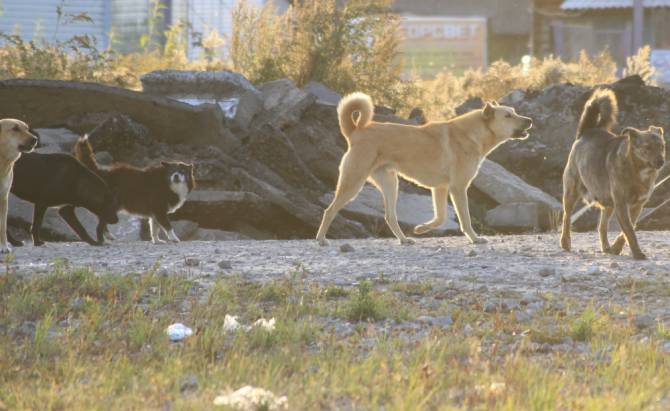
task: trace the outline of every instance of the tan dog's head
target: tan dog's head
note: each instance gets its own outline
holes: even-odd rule
[[[665,149],[664,132],[661,127],[651,126],[646,130],[641,131],[631,127],[627,127],[622,131],[621,135],[626,137],[626,150],[647,166],[659,169],[665,164]]]
[[[38,138],[33,133],[26,123],[15,119],[0,119],[0,156],[12,161],[18,159],[21,153],[33,151],[38,142]]]
[[[524,139],[528,137],[528,131],[532,126],[532,119],[530,118],[518,115],[512,107],[498,105],[498,103],[494,101],[486,104],[482,111],[482,118],[487,123],[488,127],[495,135],[498,141],[503,141],[509,139]]]

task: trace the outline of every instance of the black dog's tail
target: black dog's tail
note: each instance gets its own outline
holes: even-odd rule
[[[95,158],[94,152],[92,147],[88,139],[88,135],[83,135],[77,142],[74,147],[75,157],[88,168],[97,174],[100,172],[100,168]]]
[[[606,89],[596,89],[586,103],[577,129],[576,138],[579,139],[585,130],[596,128],[604,129],[610,131],[616,121],[618,113],[618,106],[616,97],[613,91]]]

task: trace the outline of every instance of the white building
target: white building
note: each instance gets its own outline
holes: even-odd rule
[[[99,47],[107,47],[112,37],[112,47],[122,52],[137,51],[140,47],[140,39],[148,30],[148,26],[156,0],[1,0],[0,31],[8,34],[19,33],[25,39],[67,40],[75,35],[87,34],[96,37]],[[268,0],[158,0],[160,4],[162,17],[155,22],[160,32],[179,22],[186,23],[191,40],[198,34],[205,35],[214,30],[226,40],[230,38],[232,27],[232,13],[238,1],[247,1],[258,6],[264,5]],[[93,19],[93,23],[87,22],[68,23],[65,15],[75,15],[84,12]],[[189,41],[189,58],[198,58],[201,51]],[[288,0],[274,0],[277,10],[283,12],[288,6]],[[63,16],[59,19],[57,11],[59,4],[63,6]]]

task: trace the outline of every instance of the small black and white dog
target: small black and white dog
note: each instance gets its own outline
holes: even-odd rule
[[[118,210],[148,218],[151,236],[153,243],[164,243],[159,237],[158,228],[163,230],[169,241],[174,242],[180,241],[176,235],[168,217],[183,205],[188,195],[195,187],[194,169],[193,165],[180,162],[174,162],[162,161],[159,165],[142,168],[135,167],[127,164],[115,164],[109,167],[101,167],[95,159],[93,148],[85,135],[75,146],[75,156],[86,166],[105,180],[118,197]],[[102,241],[103,236],[107,234],[106,225],[102,220],[97,229],[98,241]]]

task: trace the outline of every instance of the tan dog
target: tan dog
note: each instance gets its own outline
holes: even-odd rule
[[[7,230],[8,198],[13,179],[13,165],[19,158],[22,153],[32,151],[37,144],[38,139],[31,131],[27,124],[19,120],[11,119],[2,119],[0,122],[0,253],[8,253],[10,250],[7,240]]]
[[[532,119],[515,114],[513,107],[499,106],[496,102],[486,104],[485,108],[473,111],[445,122],[433,122],[420,126],[372,122],[374,107],[370,97],[362,93],[354,93],[342,99],[338,106],[338,112],[340,128],[348,143],[348,149],[341,161],[339,179],[333,201],[325,211],[316,239],[322,245],[326,244],[325,236],[331,223],[341,208],[356,197],[367,179],[383,193],[386,222],[401,244],[412,244],[413,240],[406,238],[398,224],[396,210],[398,191],[398,175],[432,191],[435,218],[414,228],[415,234],[423,234],[442,225],[446,218],[449,193],[457,213],[462,231],[472,243],[486,243],[485,239],[478,237],[472,228],[468,205],[467,190],[472,180],[476,176],[482,159],[497,146],[512,138],[524,139],[528,137],[527,131],[532,125]],[[357,120],[352,117],[354,112],[360,113]]]

